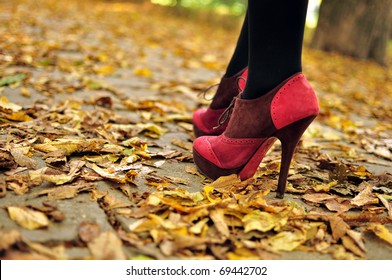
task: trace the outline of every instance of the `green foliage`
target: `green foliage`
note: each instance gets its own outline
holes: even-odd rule
[[[179,6],[187,8],[198,8],[211,9],[224,14],[241,15],[245,13],[247,0],[151,0],[152,3],[161,5],[170,6]]]

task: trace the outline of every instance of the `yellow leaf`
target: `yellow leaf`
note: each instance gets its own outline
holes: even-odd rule
[[[249,249],[245,248],[237,248],[234,252],[230,252],[227,254],[227,258],[230,260],[253,260],[260,259],[260,256],[259,256],[253,251]]]
[[[149,77],[147,78],[152,77],[153,77],[153,73],[147,68],[138,68],[134,70],[133,73],[138,76]]]
[[[206,226],[206,225],[209,220],[208,218],[204,218],[191,227],[189,228],[189,232],[196,234],[201,234]]]
[[[41,177],[41,179],[55,184],[58,185],[60,185],[71,181],[76,177],[64,174],[55,174],[57,175],[49,174],[42,174]]]
[[[383,225],[375,223],[370,223],[367,228],[369,230],[370,230],[380,238],[382,239],[391,245],[392,245],[392,233]]]
[[[6,96],[0,96],[0,107],[10,110],[14,112],[20,111],[22,108],[22,107],[16,104],[9,102]]]
[[[106,75],[110,75],[117,69],[111,65],[106,65],[99,67],[96,69],[96,73],[101,75],[108,76]]]
[[[277,234],[268,239],[272,247],[277,250],[286,251],[292,251],[300,245],[304,243],[306,240],[306,234],[303,232],[299,230],[296,230],[292,231],[284,231]]]
[[[262,232],[266,232],[273,229],[277,230],[286,224],[288,219],[287,214],[283,213],[284,214],[272,214],[258,210],[256,210],[243,217],[242,222],[244,223],[245,233],[249,232],[253,230],[257,230]]]
[[[312,186],[313,190],[315,190],[317,192],[327,192],[331,189],[330,188],[337,185],[338,181],[334,180],[333,181],[327,184],[319,184]]]
[[[6,115],[6,118],[10,120],[24,122],[30,121],[33,119],[22,111],[18,111],[8,115]]]
[[[22,207],[17,207],[11,206],[7,208],[11,219],[13,220],[19,225],[27,229],[32,230],[44,227],[46,227],[49,225],[49,221],[47,217],[44,213],[26,208]]]
[[[210,202],[216,202],[220,200],[219,198],[217,199],[215,199],[211,198],[210,193],[214,191],[214,188],[211,186],[205,186],[203,189],[205,193],[205,195]]]

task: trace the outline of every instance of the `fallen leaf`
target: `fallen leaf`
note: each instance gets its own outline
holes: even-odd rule
[[[213,199],[210,194],[214,191],[214,188],[211,186],[207,186],[209,185],[203,187],[203,188],[206,198],[211,202],[216,202],[220,200],[221,199]]]
[[[27,229],[32,230],[40,228],[46,227],[49,225],[49,221],[47,217],[44,213],[37,211],[24,207],[19,207],[9,206],[11,207],[7,207],[10,217],[13,220],[19,225]]]
[[[123,252],[122,243],[121,239],[114,233],[110,231],[106,231],[101,233],[100,235],[87,244],[88,247],[94,259],[99,260],[125,260],[127,255]]]
[[[342,236],[342,243],[345,248],[353,253],[357,256],[363,258],[365,257],[365,252],[360,249],[357,245],[355,241],[349,236],[345,235],[346,236]]]
[[[20,83],[26,76],[25,74],[21,73],[20,74],[10,75],[12,76],[7,76],[0,78],[0,87],[5,86],[9,86],[16,83]],[[1,107],[1,102],[0,105]]]
[[[0,107],[5,109],[10,110],[14,112],[20,111],[22,108],[22,107],[16,104],[9,102],[6,96],[2,95],[1,97],[0,95]]]
[[[286,224],[288,219],[288,213],[272,214],[258,210],[255,210],[243,217],[242,221],[244,224],[245,233],[249,232],[253,230],[257,230],[263,232],[267,232],[272,229],[277,230]]]
[[[362,233],[357,231],[352,230],[348,230],[347,233],[347,235],[351,237],[356,243],[360,249],[364,252],[366,252],[365,244],[364,241],[364,237]]]
[[[388,214],[389,217],[392,218],[392,203],[385,199],[383,195],[379,194],[376,194],[376,195],[380,200],[387,210]]]
[[[147,68],[138,68],[134,70],[133,73],[138,76],[148,77],[149,78],[153,76],[153,73]]]
[[[224,218],[224,212],[226,212],[222,209],[215,209],[211,211],[210,212],[210,217],[212,221],[213,221],[215,226],[218,230],[224,237],[228,237],[230,234],[229,230]]]
[[[38,243],[32,242],[26,242],[26,243],[29,247],[31,249],[41,255],[53,260],[64,260],[68,259],[68,257],[65,252],[65,248],[64,245],[60,245],[50,248]]]
[[[22,237],[19,231],[15,230],[6,231],[0,230],[0,251],[5,250],[6,250],[13,245],[18,242],[22,240]]]
[[[93,222],[82,222],[79,226],[78,233],[79,237],[83,242],[88,243],[92,241],[99,236],[100,236],[101,232],[100,226],[97,223]]]
[[[392,234],[384,225],[373,223],[371,223],[367,226],[367,230],[370,230],[380,238],[385,241],[389,244],[392,245]]]
[[[358,207],[371,204],[378,204],[378,200],[372,193],[372,186],[369,184],[365,182],[361,183],[361,185],[365,188],[355,197],[351,200],[351,204]]]
[[[303,244],[306,240],[306,235],[303,231],[299,230],[294,230],[292,231],[283,231],[269,238],[268,240],[271,246],[275,249],[281,251],[292,251],[296,249],[299,245]]]
[[[339,198],[335,195],[332,195],[324,193],[315,193],[313,194],[306,194],[302,196],[303,199],[310,202],[315,203],[322,203],[328,200]]]
[[[328,210],[340,213],[345,212],[346,212],[352,208],[352,206],[349,199],[345,199],[338,198],[336,199],[327,200],[325,204],[325,205],[328,209]]]
[[[328,217],[332,233],[332,236],[334,240],[338,240],[345,235],[350,228],[345,222],[342,218],[336,215],[334,215]]]
[[[13,156],[15,161],[19,166],[26,167],[31,169],[35,169],[37,166],[37,162],[29,157],[25,155],[25,147],[14,147],[10,149],[10,150],[11,155]]]

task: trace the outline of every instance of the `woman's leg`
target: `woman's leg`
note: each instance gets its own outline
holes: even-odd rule
[[[248,26],[248,12],[247,10],[245,17],[239,37],[233,54],[229,63],[225,74],[224,77],[230,77],[235,75],[246,67],[248,66],[248,52],[249,46],[248,41],[249,43]]]
[[[223,113],[220,124],[222,125],[230,118],[224,133],[218,136],[209,136],[197,138],[194,142],[193,149],[194,162],[204,174],[213,179],[235,173],[243,180],[254,176],[263,158],[276,139],[280,139],[282,156],[277,191],[277,197],[283,197],[290,165],[296,146],[305,130],[319,113],[319,107],[316,95],[306,78],[301,72],[301,60],[302,44],[307,4],[308,0],[249,0],[248,12],[249,18],[249,74],[245,90]]]
[[[294,74],[302,71],[301,56],[304,30],[308,0],[248,0],[249,46],[249,60],[248,64],[249,70],[248,78],[245,90],[242,94],[242,98],[247,99],[253,99],[265,94],[278,85],[283,81]]]
[[[246,14],[244,21],[233,55],[228,66],[225,74],[221,79],[219,86],[210,105],[207,109],[200,109],[194,112],[193,117],[194,132],[196,137],[204,135],[219,135],[225,130],[226,124],[217,128],[220,117],[233,100],[244,87],[245,82],[247,75],[247,69],[246,69],[248,62],[248,17]]]

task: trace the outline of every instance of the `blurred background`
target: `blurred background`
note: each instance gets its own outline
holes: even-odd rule
[[[344,54],[363,59],[371,59],[382,65],[387,65],[387,55],[388,51],[391,47],[392,29],[392,0],[347,0],[343,1],[337,0],[309,0],[307,23],[307,32],[306,43],[315,48],[328,51],[336,51]],[[184,13],[188,10],[209,11],[214,14],[227,15],[234,17],[242,17],[246,11],[247,0],[144,0],[149,1],[154,4],[176,8]],[[137,0],[135,2],[143,2],[143,0]]]

